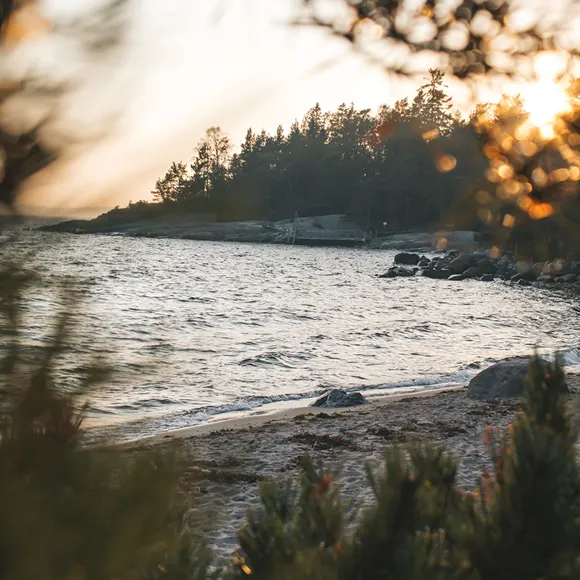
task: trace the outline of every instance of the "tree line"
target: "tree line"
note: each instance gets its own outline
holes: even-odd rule
[[[300,122],[295,120],[287,134],[280,125],[274,134],[249,128],[239,151],[234,153],[232,143],[219,127],[211,127],[195,148],[191,163],[174,162],[163,177],[157,180],[153,194],[155,201],[196,212],[212,212],[222,221],[254,219],[277,220],[303,215],[346,214],[365,227],[395,229],[427,226],[440,223],[455,200],[484,179],[486,160],[469,119],[463,119],[453,111],[451,99],[447,93],[442,71],[431,70],[428,78],[412,100],[405,98],[392,106],[382,105],[374,115],[370,109],[358,109],[353,105],[341,104],[335,112],[323,112],[319,104],[312,107]]]

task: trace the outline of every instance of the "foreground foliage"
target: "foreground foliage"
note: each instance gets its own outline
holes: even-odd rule
[[[166,560],[170,554],[179,553],[184,536],[182,521],[183,501],[179,493],[178,482],[180,470],[177,458],[169,455],[143,454],[133,456],[113,450],[82,447],[79,443],[82,423],[88,409],[86,403],[80,404],[90,390],[106,377],[107,373],[102,361],[89,362],[74,391],[65,388],[55,379],[59,356],[67,349],[68,326],[76,305],[70,300],[71,290],[66,283],[61,289],[62,313],[56,317],[53,337],[32,356],[21,338],[23,302],[30,285],[40,283],[33,274],[25,274],[17,264],[6,264],[0,272],[0,305],[2,341],[0,379],[0,577],[9,579],[28,578],[89,578],[96,579],[134,577]]]
[[[337,474],[327,473],[305,457],[300,480],[267,481],[261,485],[261,507],[249,511],[239,534],[239,549],[225,568],[215,562],[201,539],[184,524],[187,499],[179,487],[180,461],[175,456],[81,446],[79,438],[86,413],[86,391],[105,378],[102,363],[89,364],[75,391],[65,389],[56,379],[57,358],[66,349],[69,320],[75,309],[68,287],[63,287],[61,314],[57,317],[53,338],[31,358],[20,338],[22,304],[29,286],[38,279],[9,264],[0,273],[0,300],[2,319],[0,462],[0,576],[7,579],[48,578],[145,578],[159,580],[254,577],[265,579],[291,579],[460,578],[477,579],[580,578],[580,482],[575,447],[577,435],[561,394],[564,376],[559,360],[549,364],[535,356],[530,361],[525,400],[508,433],[488,432],[487,442],[493,467],[492,474],[482,474],[479,490],[467,494],[456,486],[456,461],[444,449],[429,445],[387,450],[381,468],[367,470],[374,501],[356,516],[341,497]]]

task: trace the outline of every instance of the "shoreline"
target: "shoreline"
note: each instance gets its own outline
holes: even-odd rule
[[[88,234],[138,238],[163,239],[176,239],[200,241],[231,242],[283,245],[301,245],[313,247],[345,247],[400,251],[434,252],[438,250],[442,239],[447,250],[456,250],[473,251],[483,248],[472,231],[437,232],[404,230],[373,240],[360,238],[352,238],[352,232],[347,226],[327,230],[314,228],[313,223],[333,216],[313,216],[298,219],[308,225],[308,233],[298,237],[292,243],[288,241],[287,232],[293,220],[289,219],[273,222],[254,220],[235,222],[209,222],[195,219],[195,216],[183,216],[160,219],[127,219],[123,221],[108,221],[102,216],[89,220],[78,219],[61,221],[34,228],[36,231],[80,235]]]
[[[482,473],[491,470],[491,463],[482,437],[488,427],[506,430],[521,404],[518,399],[477,400],[468,398],[465,386],[431,391],[374,399],[370,404],[341,409],[299,408],[266,415],[220,421],[142,439],[127,447],[130,453],[155,449],[175,452],[186,461],[183,485],[191,500],[188,517],[198,525],[219,558],[229,558],[237,545],[237,531],[244,520],[248,508],[259,505],[259,483],[272,479],[299,477],[302,458],[307,454],[328,472],[339,474],[337,480],[343,498],[355,509],[363,508],[374,500],[365,469],[380,467],[385,449],[395,446],[419,444],[429,441],[444,448],[458,460],[457,484],[468,491],[475,488]],[[568,382],[571,392],[568,398],[575,422],[579,423],[580,374],[568,374]]]
[[[458,385],[419,390],[410,392],[366,396],[369,404],[350,407],[330,408],[313,407],[309,404],[304,404],[283,409],[263,410],[262,406],[254,410],[226,413],[213,417],[205,422],[187,427],[178,428],[155,434],[137,438],[130,441],[120,442],[116,445],[138,445],[142,443],[160,444],[173,439],[186,439],[192,437],[201,437],[221,431],[234,431],[244,429],[258,429],[268,424],[289,422],[299,417],[311,415],[330,415],[348,413],[354,413],[372,408],[379,408],[407,398],[421,398],[435,396],[441,393],[462,390],[466,388],[466,383]]]

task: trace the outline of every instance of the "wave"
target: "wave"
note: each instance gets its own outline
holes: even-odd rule
[[[304,360],[308,358],[308,356],[304,354],[295,354],[276,351],[270,351],[246,358],[238,363],[239,366],[267,366],[272,365],[290,368],[294,368],[293,360]]]
[[[306,392],[271,395],[258,395],[242,397],[229,403],[218,405],[201,406],[189,409],[182,409],[148,418],[141,418],[115,427],[115,438],[125,439],[140,436],[202,424],[222,415],[226,415],[251,413],[266,407],[268,411],[290,406],[305,406],[332,388],[339,388],[348,392],[360,392],[368,396],[401,395],[467,385],[472,378],[484,369],[506,358],[495,358],[491,357],[481,361],[475,361],[464,365],[455,372],[369,385],[344,386],[335,384],[321,384],[315,389]],[[130,404],[115,405],[113,413],[144,410],[153,408],[168,407],[181,404],[177,400],[162,397],[147,399]],[[240,365],[285,364],[284,359],[300,358],[306,355],[289,355],[288,353],[268,352],[240,361]],[[568,370],[580,369],[580,348],[568,348],[558,352]],[[552,358],[549,353],[541,353],[547,358]],[[103,425],[106,432],[110,429]]]
[[[344,387],[339,385],[322,385],[317,389],[301,393],[255,396],[248,396],[224,405],[204,407],[183,412],[183,416],[195,416],[199,422],[204,422],[221,414],[252,411],[260,407],[279,403],[302,402],[306,403],[310,400],[319,397],[332,388],[339,388],[348,392],[359,392],[377,396],[381,395],[434,390],[441,388],[466,385],[473,377],[484,369],[506,358],[490,358],[483,361],[478,361],[466,364],[454,373],[403,380],[371,385],[364,385]],[[572,348],[559,351],[565,365],[570,371],[572,367],[580,367],[580,348]],[[270,353],[247,359],[238,364],[278,364],[281,357],[286,356],[279,353]]]

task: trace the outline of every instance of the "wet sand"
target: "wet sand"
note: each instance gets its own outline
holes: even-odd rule
[[[236,532],[243,520],[248,506],[257,504],[259,482],[266,479],[298,476],[301,457],[307,454],[330,470],[340,470],[338,481],[345,499],[360,507],[372,500],[371,492],[366,479],[365,464],[379,464],[386,447],[429,441],[444,445],[459,461],[458,484],[465,489],[474,488],[481,472],[491,468],[482,438],[487,426],[503,429],[508,426],[519,406],[518,400],[479,401],[468,398],[466,388],[406,396],[382,397],[366,405],[350,409],[325,410],[308,407],[283,411],[270,415],[257,415],[214,422],[201,426],[180,430],[143,440],[130,446],[137,449],[169,446],[185,456],[189,467],[184,479],[192,498],[191,518],[206,533],[218,554],[226,557],[236,547]],[[580,400],[580,375],[568,375],[571,392],[569,403],[576,416]]]

